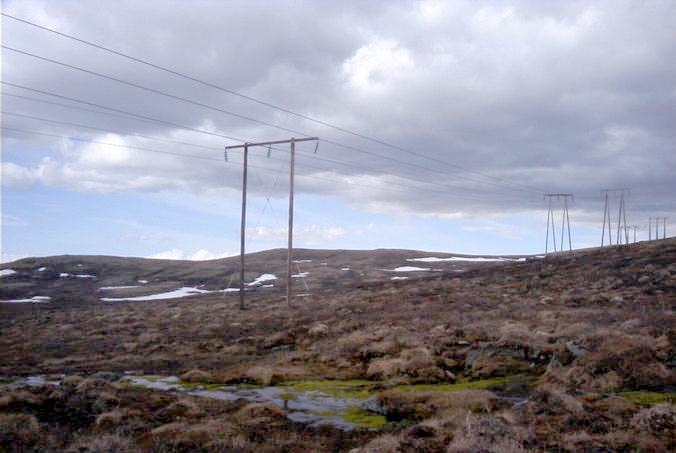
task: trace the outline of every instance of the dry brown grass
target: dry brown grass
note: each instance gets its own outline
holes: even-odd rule
[[[244,451],[279,451],[303,444],[307,451],[347,450],[357,444],[380,450],[443,451],[449,448],[489,449],[579,450],[655,450],[675,448],[667,430],[673,406],[642,407],[614,394],[628,390],[661,392],[676,381],[673,368],[676,337],[676,239],[630,247],[617,247],[404,283],[375,282],[317,296],[291,311],[271,293],[250,297],[245,312],[215,294],[185,301],[164,301],[92,305],[80,304],[41,307],[40,313],[0,313],[0,375],[69,373],[60,388],[42,391],[4,387],[0,388],[0,415],[25,412],[61,414],[45,423],[54,431],[120,435],[138,447],[149,448],[150,432],[172,449],[172,431],[184,428],[183,448],[240,448]],[[244,411],[239,404],[181,401],[162,392],[136,393],[115,388],[106,380],[77,377],[103,370],[177,374],[192,382],[253,382],[267,385],[293,379],[370,379],[383,388],[396,383],[453,381],[452,372],[460,381],[524,373],[536,380],[527,402],[510,412],[511,400],[502,400],[489,391],[439,394],[385,392],[380,396],[391,408],[390,417],[404,420],[394,431],[379,437],[372,433],[309,432],[276,416]],[[66,437],[50,441],[55,450],[68,448]],[[255,426],[271,428],[266,439],[257,436]],[[481,436],[495,440],[492,448],[482,443]],[[312,326],[326,325],[312,334]],[[252,421],[246,427],[237,418]],[[238,435],[227,434],[234,425]],[[81,442],[95,442],[85,435]]]

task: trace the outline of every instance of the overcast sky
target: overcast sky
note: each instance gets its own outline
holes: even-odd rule
[[[603,212],[600,189],[626,187],[627,223],[639,226],[638,239],[647,239],[648,217],[665,217],[676,223],[676,31],[676,3],[669,1],[604,2],[344,1],[61,1],[2,0],[2,12],[159,65],[283,109],[279,109],[191,81],[2,16],[2,260],[23,256],[79,253],[204,259],[238,252],[242,152],[232,151],[224,162],[222,147],[239,143],[318,135],[319,147],[310,142],[297,145],[297,246],[317,248],[406,248],[468,253],[537,253],[544,249],[547,208],[543,193],[573,193],[570,216],[574,247],[599,245]],[[287,146],[271,150],[253,148],[250,155],[249,251],[285,246],[289,155]],[[138,85],[132,86],[17,52],[25,52]],[[614,237],[619,197],[610,199]],[[557,237],[560,233],[561,202],[555,203]]]

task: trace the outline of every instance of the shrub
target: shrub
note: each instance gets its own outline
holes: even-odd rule
[[[33,449],[39,444],[42,434],[38,421],[35,416],[28,414],[19,414],[12,413],[8,414],[0,414],[0,450],[9,451],[24,451]]]

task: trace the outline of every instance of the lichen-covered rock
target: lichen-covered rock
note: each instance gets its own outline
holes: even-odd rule
[[[329,327],[327,324],[323,323],[316,323],[308,330],[308,334],[313,337],[320,337],[328,335],[329,331]]]
[[[211,373],[204,371],[196,369],[192,369],[180,375],[179,377],[182,381],[192,383],[208,383],[214,381],[214,377]]]

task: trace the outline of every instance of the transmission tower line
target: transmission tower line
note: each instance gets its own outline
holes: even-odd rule
[[[544,199],[548,200],[548,214],[546,239],[545,254],[548,254],[550,224],[551,224],[552,240],[555,253],[557,251],[555,227],[554,212],[552,204],[553,200],[558,200],[563,199],[562,222],[560,251],[563,251],[566,226],[568,233],[569,251],[572,251],[572,243],[569,218],[568,200],[573,198],[573,194],[559,193],[553,194],[544,194]]]
[[[604,213],[602,231],[602,239],[601,246],[604,246],[606,222],[608,226],[608,239],[609,245],[612,245],[611,220],[610,197],[611,194],[620,194],[620,203],[618,216],[617,237],[616,242],[619,246],[622,242],[622,237],[621,233],[622,221],[624,225],[624,232],[625,244],[628,244],[628,233],[626,219],[625,198],[625,194],[629,192],[629,189],[625,188],[619,189],[605,189],[601,190],[601,195],[604,200]]]
[[[183,145],[205,148],[206,149],[220,150],[223,148],[218,147],[181,141],[149,136],[141,134],[92,126],[40,117],[13,112],[3,111],[2,114],[45,122],[83,128],[124,135],[154,140]],[[403,175],[395,174],[391,174],[384,171],[367,168],[353,164],[338,161],[317,156],[313,153],[304,155],[319,161],[341,165],[357,169],[368,172],[373,172],[408,180],[428,185],[438,186],[444,188],[452,188],[466,192],[471,190],[460,186],[455,185],[452,183],[444,183],[428,180],[424,180]],[[495,195],[508,198],[511,196],[503,193],[488,191],[484,189],[480,189],[481,193],[474,194],[479,196],[488,195]],[[324,172],[324,168],[304,163],[299,166],[313,169]],[[410,188],[411,186],[391,181],[387,183],[406,188]],[[246,140],[241,139],[229,136],[224,137],[244,143]],[[81,109],[80,108],[63,104],[55,103],[58,105],[69,108]],[[88,109],[83,110],[109,115],[107,112],[101,112]],[[274,149],[287,153],[290,152],[282,148],[275,147]],[[112,116],[135,120],[134,118],[128,118],[117,115]],[[189,128],[185,129],[204,132],[198,129]],[[31,98],[30,100],[42,101],[40,100]],[[433,192],[445,193],[441,191],[435,191]],[[163,122],[163,120],[153,120]]]
[[[391,148],[423,158],[490,179],[515,186],[520,186],[532,192],[537,192],[528,186],[473,170],[432,157],[425,154],[392,144],[380,139],[356,132],[300,113],[235,91],[181,72],[150,62],[144,59],[135,57],[125,53],[45,26],[5,13],[0,13],[4,16],[17,21],[57,35],[104,51],[153,68],[238,97],[281,111],[323,126]],[[339,146],[344,145],[326,140],[322,141]],[[307,136],[307,134],[299,134]]]
[[[633,243],[636,243],[637,241],[637,237],[636,232],[638,228],[639,230],[639,226],[635,225],[631,225],[633,226],[628,227],[633,230]]]

